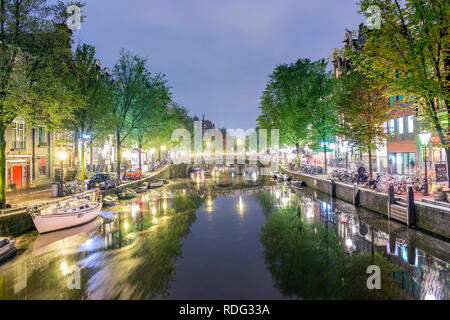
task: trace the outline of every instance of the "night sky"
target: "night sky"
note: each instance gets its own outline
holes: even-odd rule
[[[86,43],[96,46],[97,56],[102,62],[104,67],[112,68],[118,58],[121,48],[149,59],[148,66],[152,72],[163,72],[172,88],[174,101],[190,109],[191,115],[197,114],[201,118],[202,114],[215,123],[216,127],[239,128],[247,129],[256,126],[256,119],[259,113],[259,100],[269,75],[277,64],[292,62],[299,58],[319,59],[329,57],[335,47],[341,47],[345,28],[354,29],[365,19],[357,13],[356,0],[141,0],[85,0],[86,6],[82,13],[88,17],[74,36],[75,44]]]

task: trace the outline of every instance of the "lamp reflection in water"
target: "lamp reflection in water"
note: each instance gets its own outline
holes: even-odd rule
[[[63,275],[65,275],[67,273],[68,269],[68,267],[66,261],[62,261],[60,265],[60,270],[61,270]]]
[[[210,213],[213,211],[213,203],[211,197],[208,197],[208,199],[206,203],[207,204],[206,209],[207,212]]]
[[[238,209],[239,207],[239,213],[242,215],[244,212],[244,205],[243,200],[241,195],[239,198]]]

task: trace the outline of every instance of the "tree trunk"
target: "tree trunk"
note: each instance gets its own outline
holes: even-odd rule
[[[142,157],[141,150],[142,146],[140,143],[138,147],[139,149],[138,153],[139,155],[139,171],[142,172]]]
[[[324,167],[325,175],[327,175],[327,157],[326,155],[327,151],[327,147],[325,143],[325,139],[323,139],[323,143],[324,159]]]
[[[90,146],[90,170],[91,172],[95,171],[93,169],[93,144],[91,139]]]
[[[82,185],[84,188],[85,171],[85,144],[83,141],[81,144],[81,179]]]
[[[116,147],[117,163],[117,173],[120,180],[121,178],[121,150],[120,133],[118,132],[116,132],[116,141],[117,149]]]
[[[372,158],[372,151],[370,147],[368,150],[369,164],[370,180],[373,180],[373,175]]]
[[[297,165],[299,168],[300,164],[300,157],[299,152],[300,154],[300,148],[298,143],[296,143],[296,155]]]
[[[5,151],[6,147],[5,132],[6,128],[4,127],[0,127],[0,209],[4,209],[6,205],[6,155]]]

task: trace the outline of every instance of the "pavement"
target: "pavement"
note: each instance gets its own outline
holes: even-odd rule
[[[33,188],[23,189],[12,191],[6,193],[6,202],[13,207],[26,207],[31,206],[37,203],[47,202],[58,199],[52,196],[52,184]],[[143,178],[147,177],[160,171],[166,167],[163,167],[151,172],[146,172],[143,176]],[[128,181],[122,181],[125,182],[130,182]]]

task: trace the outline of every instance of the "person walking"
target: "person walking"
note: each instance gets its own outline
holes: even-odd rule
[[[363,184],[365,181],[367,171],[366,170],[362,163],[361,163],[359,168],[358,169],[358,184],[361,183]]]

